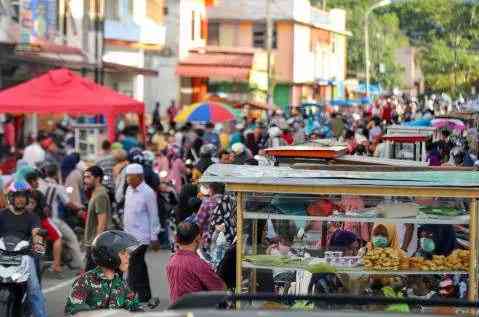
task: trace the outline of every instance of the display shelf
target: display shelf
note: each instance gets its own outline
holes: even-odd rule
[[[355,275],[367,275],[365,274],[374,275],[436,275],[434,274],[445,275],[443,274],[449,275],[460,274],[465,275],[470,274],[466,271],[415,271],[411,270],[387,271],[382,271],[366,270],[362,267],[358,267],[356,268],[337,268],[335,273],[341,273]],[[242,261],[242,267],[247,269],[280,270],[305,270],[304,268],[300,267],[274,266],[256,265],[246,261]]]
[[[462,225],[462,231],[470,237],[460,237],[462,245],[469,239],[470,258],[468,264],[468,271],[421,271],[417,270],[385,271],[366,270],[362,267],[343,269],[338,269],[337,273],[364,275],[390,275],[399,276],[461,274],[468,276],[468,300],[477,301],[479,297],[478,280],[479,272],[478,255],[479,245],[479,190],[479,172],[465,171],[395,171],[391,172],[355,171],[344,170],[338,171],[326,171],[306,169],[293,169],[288,167],[246,166],[214,164],[203,173],[200,183],[225,182],[227,192],[236,194],[236,230],[238,243],[236,250],[236,292],[240,292],[246,276],[242,273],[248,269],[251,287],[250,291],[255,293],[260,282],[257,278],[257,269],[276,270],[305,270],[305,265],[290,265],[295,267],[273,267],[269,265],[257,265],[242,260],[247,250],[257,255],[262,242],[269,232],[274,232],[281,238],[288,240],[297,235],[297,227],[281,221],[314,221],[323,222],[321,229],[321,245],[325,245],[328,238],[325,228],[326,222],[451,225]],[[435,200],[445,207],[450,207],[460,205],[468,207],[467,214],[456,217],[426,218],[421,214],[409,213],[410,209],[392,209],[397,213],[385,218],[373,215],[375,217],[339,216],[321,217],[293,214],[272,214],[268,207],[296,211],[307,209],[313,203],[325,198],[335,203],[346,196],[361,197],[364,206],[379,206],[382,201],[413,202],[420,200]],[[265,227],[259,220],[278,220]],[[295,207],[297,199],[301,200],[302,209]],[[394,215],[410,217],[403,218],[390,218]],[[245,241],[255,241],[252,245],[245,245]],[[375,207],[364,211],[380,211]],[[272,201],[278,196],[285,200]]]
[[[246,212],[244,215],[244,219],[260,219],[283,220],[300,220],[317,221],[340,222],[349,222],[372,223],[385,223],[398,224],[402,223],[411,224],[469,224],[469,215],[454,217],[450,217],[446,219],[426,218],[393,218],[371,217],[358,217],[336,216],[323,217],[317,216],[311,216],[289,215],[268,213]]]

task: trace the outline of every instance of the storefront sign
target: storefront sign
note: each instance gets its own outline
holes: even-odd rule
[[[57,33],[57,0],[20,0],[20,16],[19,18],[21,30],[20,39],[20,43],[25,44],[32,44],[42,42],[53,42]]]

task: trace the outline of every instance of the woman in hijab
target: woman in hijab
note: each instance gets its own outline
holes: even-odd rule
[[[456,234],[454,229],[452,225],[425,225],[421,225],[418,229],[419,248],[415,256],[420,256],[427,259],[431,259],[433,255],[439,255],[448,256],[452,253],[456,246]]]
[[[25,180],[26,175],[33,171],[34,170],[26,161],[20,160],[17,163],[17,167],[16,172],[14,176],[14,181],[17,182],[26,182],[26,178]]]
[[[399,249],[400,247],[399,240],[396,229],[396,226],[392,224],[383,224],[379,223],[374,225],[372,231],[372,236],[370,244],[371,248],[375,248],[379,247],[384,248],[391,247],[389,248]]]
[[[185,164],[182,159],[181,149],[175,145],[169,147],[167,155],[170,161],[170,165],[171,167],[169,175],[169,179],[172,183],[177,193],[181,191],[186,173],[186,168]]]

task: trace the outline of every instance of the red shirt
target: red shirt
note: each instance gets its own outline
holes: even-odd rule
[[[166,267],[166,271],[169,284],[170,300],[170,304],[174,303],[183,296],[190,293],[205,291],[221,291],[225,290],[225,285],[222,279],[215,273],[211,267],[194,252],[183,250],[178,250],[170,259]]]
[[[390,121],[392,117],[392,108],[390,104],[387,104],[383,107],[382,112],[382,119],[386,121]]]

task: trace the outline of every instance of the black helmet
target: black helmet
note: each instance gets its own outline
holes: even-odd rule
[[[128,159],[130,162],[131,163],[136,163],[142,165],[144,164],[145,158],[143,152],[140,148],[136,147],[130,150],[128,154]]]
[[[139,242],[131,235],[123,231],[117,230],[110,230],[102,233],[95,238],[92,245],[92,257],[94,262],[99,266],[115,270],[119,268],[121,261],[119,256],[119,252],[128,249],[133,249],[139,246]]]

